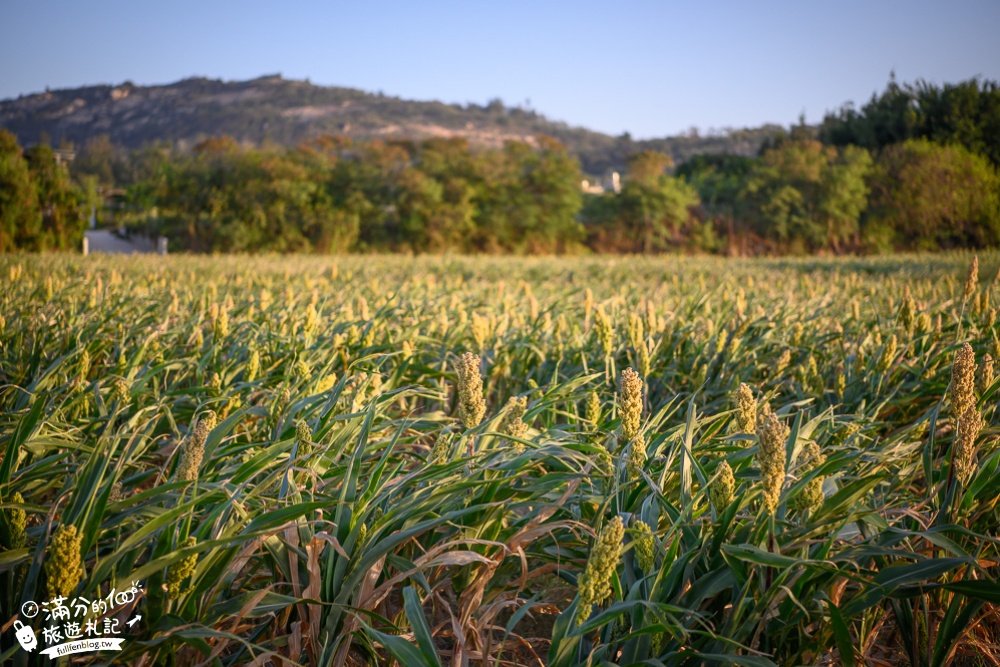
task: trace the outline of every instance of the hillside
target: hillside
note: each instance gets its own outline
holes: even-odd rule
[[[627,136],[615,137],[551,120],[533,111],[504,105],[498,100],[483,106],[407,100],[343,87],[326,87],[274,75],[241,82],[193,78],[162,86],[104,85],[57,90],[0,101],[0,127],[12,131],[23,145],[31,145],[46,135],[56,145],[67,141],[79,147],[95,136],[107,133],[114,143],[132,148],[155,142],[165,142],[186,148],[207,137],[225,134],[250,144],[275,143],[288,146],[321,134],[337,134],[357,138],[414,138],[463,136],[476,145],[497,146],[510,139],[530,140],[539,133],[559,138],[580,160],[586,173],[597,174],[623,167],[627,155],[647,147],[671,154],[677,164],[698,153],[755,154],[764,139],[780,128],[776,126],[737,130],[705,136],[693,134],[635,142]]]

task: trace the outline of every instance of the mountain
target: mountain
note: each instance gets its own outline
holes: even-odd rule
[[[325,133],[360,138],[389,138],[466,137],[472,144],[497,146],[510,139],[528,140],[540,133],[560,139],[579,158],[586,173],[596,175],[623,168],[628,154],[648,148],[671,154],[677,164],[698,153],[755,154],[764,140],[782,128],[773,124],[755,129],[730,130],[705,136],[692,132],[685,135],[634,142],[627,134],[616,137],[550,120],[532,110],[506,106],[497,99],[484,106],[449,104],[433,101],[414,101],[343,87],[328,87],[272,75],[238,83],[197,77],[161,86],[138,86],[128,82],[117,86],[103,85],[48,91],[0,101],[0,127],[13,132],[22,145],[32,145],[46,137],[57,146],[68,142],[79,147],[98,135],[107,134],[113,143],[131,148],[162,141],[187,149],[208,136],[227,135],[254,145],[273,143],[288,146]]]

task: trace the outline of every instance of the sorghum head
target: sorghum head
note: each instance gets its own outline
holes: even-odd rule
[[[602,603],[611,596],[610,582],[620,562],[624,529],[621,518],[616,516],[601,530],[598,539],[591,552],[585,569],[578,580],[579,605],[576,618],[577,625],[584,623],[590,615],[592,605]]]
[[[428,462],[436,462],[444,459],[448,452],[451,444],[451,433],[441,433],[436,438],[434,444],[428,457]]]
[[[749,434],[754,433],[756,429],[757,409],[757,402],[750,387],[746,383],[741,383],[736,392],[737,424],[740,433],[745,433]]]
[[[975,455],[976,451],[976,441],[984,421],[974,403],[958,420],[956,427],[955,451],[954,456],[955,476],[966,486],[974,474],[976,469]]]
[[[644,437],[640,434],[631,440],[629,444],[628,455],[626,461],[626,471],[628,480],[633,481],[639,478],[645,466],[646,458],[646,446]]]
[[[642,412],[642,391],[643,383],[638,373],[631,368],[627,368],[621,373],[619,382],[622,436],[623,440],[627,442],[635,438],[639,432]]]
[[[992,384],[994,379],[994,361],[992,356],[988,353],[986,353],[976,375],[976,390],[981,397]]]
[[[464,425],[468,429],[474,428],[481,422],[486,410],[485,401],[483,395],[483,385],[479,370],[480,362],[479,356],[470,352],[465,352],[460,358],[457,367],[458,390],[459,396],[459,415]]]
[[[963,295],[963,301],[967,301],[973,294],[978,286],[979,276],[979,266],[978,255],[974,255],[967,274],[964,286]]]
[[[614,466],[614,462],[610,452],[603,448],[600,448],[596,456],[595,465],[600,473],[606,476],[611,476],[615,473]]]
[[[641,570],[646,573],[651,573],[655,565],[655,539],[649,525],[639,519],[634,525],[635,534],[634,543],[635,554],[636,560]]]
[[[79,360],[79,377],[82,381],[86,381],[91,367],[91,361],[89,353],[87,349],[84,349],[81,353]]]
[[[255,347],[251,352],[248,360],[245,375],[245,380],[248,382],[253,382],[258,376],[260,369],[260,355],[258,350]]]
[[[915,331],[918,333],[928,333],[932,331],[933,325],[930,315],[926,312],[922,312],[916,317],[915,324]]]
[[[82,535],[74,525],[61,524],[54,533],[49,544],[44,565],[47,579],[47,588],[50,599],[59,596],[70,597],[83,575],[81,550],[82,546]]]
[[[814,510],[822,504],[824,499],[823,488],[823,478],[819,476],[813,476],[804,486],[791,503],[795,508]],[[808,442],[802,452],[803,461],[799,466],[799,476],[803,477],[807,475],[825,462],[826,458],[822,453],[818,444],[814,442]]]
[[[25,510],[18,508],[9,508],[4,511],[7,524],[9,528],[9,533],[4,541],[4,547],[11,550],[21,548],[26,545],[26,534],[27,516]],[[17,504],[24,504],[24,498],[19,492],[15,492],[11,497],[10,502]]]
[[[300,419],[296,423],[297,456],[301,457],[308,456],[311,450],[313,434],[311,429],[305,420]]]
[[[124,401],[128,399],[129,395],[129,383],[126,378],[119,376],[113,380],[113,395],[117,400]]]
[[[272,411],[272,416],[276,417],[284,411],[290,401],[291,395],[290,389],[285,385],[276,396]]]
[[[319,325],[319,315],[314,304],[311,303],[307,308],[305,320],[303,324],[303,334],[307,337],[311,337]]]
[[[636,349],[636,358],[639,369],[643,377],[648,377],[651,370],[651,362],[648,348],[643,341]]]
[[[486,342],[488,338],[490,330],[490,322],[489,318],[474,312],[471,318],[471,331],[476,350],[480,352],[485,351]]]
[[[196,481],[204,455],[204,448],[208,435],[217,424],[217,414],[211,410],[207,410],[200,415],[190,436],[184,444],[182,449],[181,460],[178,467],[178,479],[182,481]]]
[[[644,328],[642,320],[638,313],[630,312],[628,320],[627,331],[630,345],[636,350],[641,346],[645,346],[644,335]]]
[[[522,420],[527,408],[527,399],[524,397],[511,397],[508,402],[499,426],[500,433],[516,438],[523,438],[528,429],[528,425]],[[518,443],[511,444],[515,449],[520,450],[524,447]]]
[[[788,427],[780,421],[776,414],[770,412],[757,432],[759,443],[757,455],[757,461],[761,477],[763,500],[764,507],[768,514],[773,514],[778,506],[781,492],[785,477],[785,443],[789,433]]]
[[[878,363],[877,368],[880,373],[885,373],[890,369],[896,355],[898,344],[896,334],[892,334],[884,345]]]
[[[953,414],[957,419],[964,414],[970,407],[975,405],[975,397],[974,393],[976,368],[975,355],[971,345],[965,343],[957,353],[953,364],[949,389],[949,397],[951,401]]]
[[[909,332],[913,326],[916,313],[916,305],[910,291],[909,284],[904,289],[904,294],[898,317],[900,324],[905,332]]]
[[[585,410],[585,417],[588,422],[595,427],[600,423],[601,415],[601,404],[597,392],[591,390],[587,396]]]
[[[329,373],[317,382],[315,389],[316,393],[323,393],[333,388],[336,384],[338,379],[336,373]]]
[[[197,554],[191,554],[183,558],[179,561],[168,567],[166,586],[169,597],[176,598],[180,596],[182,592],[182,583],[194,573],[197,563]],[[197,541],[194,536],[190,536],[181,546],[185,548],[196,546]]]
[[[214,318],[212,324],[213,335],[216,340],[226,337],[229,332],[229,316],[228,311],[224,306],[219,308],[217,314]]]
[[[614,343],[614,331],[610,320],[601,307],[596,310],[595,321],[595,328],[599,342],[605,357],[609,357],[612,355]]]
[[[733,501],[735,490],[735,478],[731,466],[727,461],[723,460],[719,465],[716,475],[713,480],[710,490],[710,495],[712,504],[717,514],[721,514]]]

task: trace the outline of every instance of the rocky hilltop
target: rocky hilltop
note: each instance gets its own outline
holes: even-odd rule
[[[0,101],[0,127],[12,131],[25,146],[46,138],[56,145],[68,142],[80,147],[92,138],[106,133],[115,144],[133,148],[162,141],[185,148],[211,136],[229,135],[244,143],[292,145],[315,136],[333,134],[359,138],[391,138],[466,137],[472,144],[497,146],[508,140],[531,140],[540,133],[560,139],[580,160],[586,173],[595,174],[622,169],[629,153],[648,148],[668,152],[678,164],[696,153],[755,154],[764,140],[780,128],[776,126],[726,131],[705,136],[693,132],[680,136],[634,142],[627,134],[616,137],[554,121],[530,109],[506,106],[498,99],[484,105],[446,104],[434,101],[413,101],[350,88],[323,86],[274,75],[236,82],[194,77],[167,85],[140,86],[127,82],[118,86],[102,85],[49,91]]]

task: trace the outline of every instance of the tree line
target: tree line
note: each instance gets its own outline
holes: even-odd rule
[[[323,136],[290,148],[245,146],[226,136],[204,141],[188,152],[157,145],[126,153],[100,138],[81,149],[68,172],[56,163],[52,149],[42,144],[22,151],[10,133],[0,132],[0,250],[74,247],[83,231],[83,210],[93,202],[97,185],[116,185],[123,193],[112,211],[117,223],[168,236],[174,249],[201,252],[349,252],[354,251],[550,253],[559,252],[652,252],[685,251],[742,254],[880,252],[990,246],[1000,244],[1000,92],[996,84],[976,80],[939,88],[925,83],[901,86],[891,79],[887,88],[859,110],[849,106],[828,115],[818,128],[801,124],[772,137],[756,156],[698,155],[675,167],[669,155],[649,150],[631,154],[620,192],[583,194],[581,164],[558,140],[543,136],[494,148],[473,147],[463,138],[352,141],[338,136]]]
[[[799,124],[766,140],[757,157],[723,154],[694,156],[669,173],[669,158],[644,153],[633,156],[621,196],[605,195],[585,201],[581,216],[604,249],[642,251],[683,248],[731,254],[880,252],[997,246],[1000,239],[1000,85],[977,79],[938,87],[923,81],[900,86],[892,76],[885,90],[857,110],[851,104],[827,115],[817,128]]]
[[[322,137],[289,150],[244,150],[227,137],[198,144],[191,156],[165,158],[135,197],[140,209],[156,212],[147,220],[181,247],[199,251],[298,251],[333,252],[366,251],[543,253],[572,251],[585,239],[576,215],[581,202],[579,166],[560,143],[541,136],[535,145],[513,141],[496,150],[472,150],[464,139],[354,142],[336,137]]]

